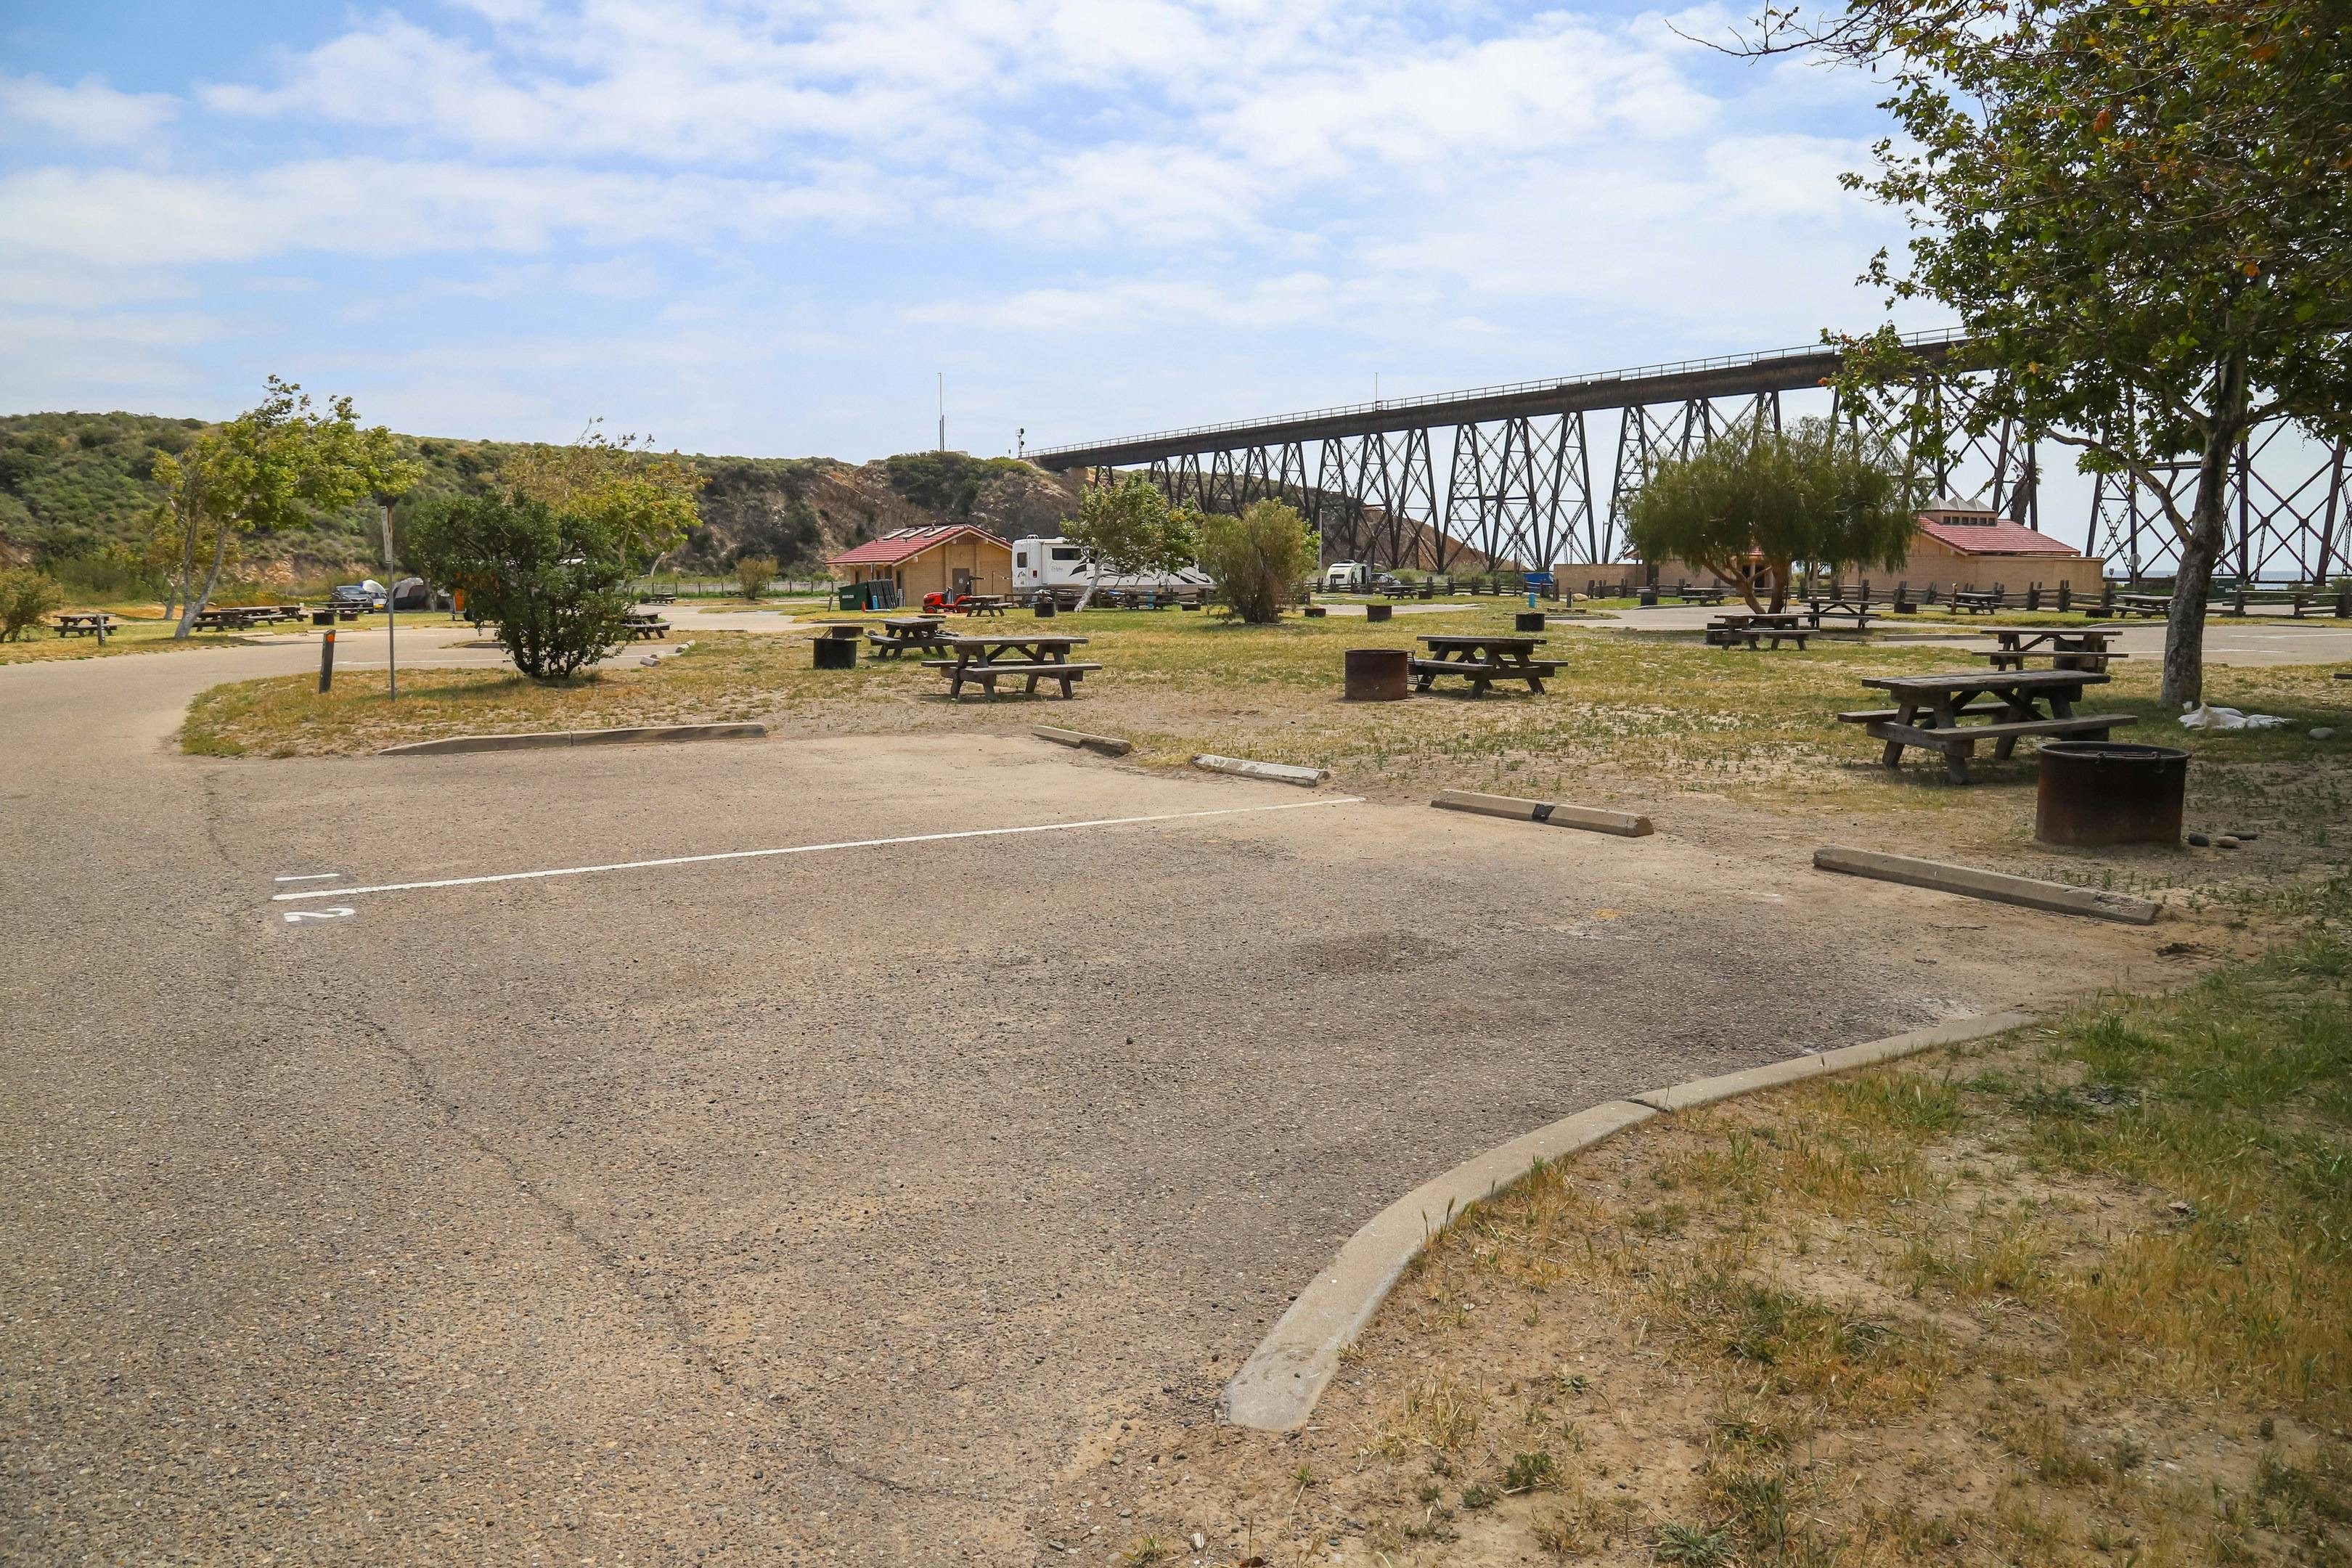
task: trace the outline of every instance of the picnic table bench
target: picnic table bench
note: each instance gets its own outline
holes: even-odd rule
[[[969,616],[1003,616],[1010,607],[1006,598],[1001,595],[966,595],[950,606],[958,613]]]
[[[936,651],[944,646],[942,634],[943,617],[934,616],[887,618],[879,626],[866,630],[866,638],[877,657],[898,658],[908,652]]]
[[[2011,627],[1991,628],[2000,647],[1978,655],[1990,661],[1995,669],[2025,668],[2028,659],[2052,658],[2053,669],[2103,672],[2111,659],[2128,658],[2128,654],[2108,652],[2108,644],[2120,628],[2088,626],[2082,628],[2042,628]]]
[[[1730,647],[1743,643],[1751,649],[1759,649],[1768,637],[1776,650],[1783,639],[1794,640],[1801,651],[1811,633],[1801,626],[1804,617],[1801,611],[1731,613],[1710,621],[1705,637],[1709,646]]]
[[[91,612],[61,613],[56,616],[56,629],[61,637],[89,635],[102,637],[122,624],[120,618],[109,614]]]
[[[1969,762],[1979,742],[1994,742],[1996,760],[2010,758],[2019,739],[2028,736],[2082,736],[2104,741],[2114,728],[2136,723],[2136,716],[2117,713],[2077,714],[2073,710],[2085,686],[2107,682],[2105,674],[2074,670],[2020,670],[1869,678],[1861,684],[1889,692],[1897,701],[1894,709],[1840,712],[1839,721],[1864,725],[1867,734],[1885,742],[1882,763],[1896,768],[1906,745],[1941,752],[1954,783],[1967,784]]]
[[[1427,691],[1440,676],[1458,676],[1471,680],[1473,696],[1483,696],[1495,680],[1525,680],[1532,693],[1543,692],[1542,679],[1556,672],[1558,662],[1534,658],[1534,650],[1549,639],[1536,636],[1499,634],[1433,634],[1417,638],[1431,648],[1430,657],[1415,657],[1407,661],[1419,690]]]
[[[675,605],[677,595],[672,592],[656,592],[647,594],[642,596],[640,602],[658,605]]]
[[[2172,599],[2170,595],[2118,594],[2115,595],[2111,613],[2125,616],[2137,615],[2154,618],[2164,618],[2169,615]]]
[[[1064,700],[1074,698],[1074,684],[1087,673],[1101,670],[1100,664],[1070,661],[1070,648],[1087,644],[1087,637],[1073,636],[1021,634],[992,637],[941,637],[940,641],[952,657],[924,660],[926,667],[939,669],[949,679],[949,699],[957,700],[966,683],[978,684],[992,700],[998,681],[1009,676],[1025,679],[1025,693],[1034,695],[1040,679],[1058,682]]]
[[[671,624],[657,614],[631,614],[626,618],[626,629],[634,639],[666,638]]]
[[[1999,591],[1956,588],[1951,601],[1954,607],[1973,614],[1995,613],[2004,607],[2003,601],[2006,595]]]
[[[1727,595],[1726,590],[1693,588],[1685,584],[1664,592],[1665,596],[1675,598],[1683,603],[1710,605],[1722,603]]]

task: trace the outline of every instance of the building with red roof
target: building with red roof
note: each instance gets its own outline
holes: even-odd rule
[[[828,565],[847,582],[890,581],[896,585],[900,605],[918,605],[927,594],[940,594],[950,601],[962,595],[1003,595],[1012,592],[1011,546],[1004,540],[974,525],[960,524],[898,529],[859,544],[829,559]]]
[[[1904,567],[1893,575],[1916,589],[1961,587],[2021,590],[2037,583],[2051,592],[2065,583],[2077,594],[2098,593],[2103,579],[2104,562],[1975,502],[1946,499],[1921,511],[1919,530]]]

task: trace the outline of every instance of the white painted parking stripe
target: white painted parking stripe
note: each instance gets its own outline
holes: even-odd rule
[[[338,879],[341,873],[320,873],[317,874],[284,875],[276,877],[275,880],[279,883],[285,883]]]
[[[957,831],[657,858],[631,862],[604,864],[275,894],[272,902],[331,898],[340,900],[365,894],[439,889],[803,854],[1003,836],[1025,835],[1360,804],[1364,797],[1339,796],[1324,799],[1134,816]]]

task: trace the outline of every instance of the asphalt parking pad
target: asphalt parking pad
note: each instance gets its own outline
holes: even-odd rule
[[[1280,785],[1147,773],[1027,740],[950,737],[286,763],[239,770],[216,837],[250,879],[233,894],[246,944],[235,994],[243,1158],[303,1171],[331,1222],[245,1239],[250,1266],[304,1295],[260,1308],[241,1364],[203,1374],[264,1380],[307,1442],[345,1441],[358,1408],[425,1446],[288,1473],[307,1508],[371,1511],[390,1529],[451,1517],[436,1475],[525,1530],[600,1557],[663,1539],[896,1561],[1035,1553],[1045,1486],[1095,1434],[1148,1408],[1208,1420],[1215,1388],[1339,1241],[1399,1193],[1473,1152],[1601,1100],[2017,1002],[2146,946],[2108,930],[1811,873],[1795,844],[1734,859],[1675,840],[1601,838],[1384,801],[1318,805]],[[855,847],[281,901],[275,896],[823,844]],[[997,828],[1161,817],[1017,835]]]

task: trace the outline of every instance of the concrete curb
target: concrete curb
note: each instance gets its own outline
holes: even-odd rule
[[[2043,910],[2145,925],[2156,922],[2163,906],[2147,899],[1901,856],[1832,846],[1815,849],[1812,861],[1816,868],[1916,886]]]
[[[1289,1430],[1304,1425],[1338,1364],[1339,1355],[1374,1313],[1406,1266],[1431,1237],[1449,1226],[1467,1206],[1519,1181],[1537,1160],[1560,1159],[1658,1114],[1651,1109],[1622,1100],[1603,1103],[1501,1145],[1425,1184],[1381,1212],[1356,1233],[1300,1295],[1228,1384],[1220,1397],[1220,1415],[1232,1424],[1265,1430]]]
[[[1197,754],[1192,760],[1192,765],[1203,770],[1313,788],[1328,774],[1326,770],[1297,765],[1224,757],[1213,754]]]
[[[375,754],[382,756],[447,754],[588,745],[685,742],[766,736],[766,725],[757,722],[718,723],[631,727],[603,730],[448,737],[384,748]]]
[[[1647,836],[1655,831],[1650,818],[1633,814],[1445,788],[1431,801],[1433,807],[1583,829],[1625,837]]]
[[[1338,1366],[1340,1354],[1370,1321],[1413,1257],[1467,1207],[1520,1181],[1537,1162],[1564,1159],[1648,1119],[1804,1079],[1866,1067],[1936,1047],[1986,1037],[2034,1021],[2032,1014],[2010,1011],[1950,1021],[1884,1038],[1604,1102],[1477,1155],[1390,1205],[1359,1230],[1301,1293],[1225,1386],[1218,1401],[1221,1420],[1266,1432],[1294,1430],[1307,1422]]]
[[[1125,739],[1095,734],[1048,726],[1036,726],[1032,731],[1036,737],[1068,747],[1088,749],[1108,756],[1121,756],[1132,752],[1132,742]]]

